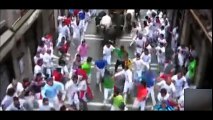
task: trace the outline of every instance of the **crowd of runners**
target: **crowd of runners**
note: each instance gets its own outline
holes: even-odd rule
[[[24,111],[33,110],[50,111],[48,110],[65,111],[80,111],[89,110],[87,103],[91,101],[96,97],[90,85],[93,80],[104,94],[103,104],[109,103],[111,106],[110,110],[130,110],[127,106],[128,96],[134,96],[134,102],[132,104],[132,110],[146,110],[146,102],[150,96],[152,103],[152,110],[161,111],[165,111],[184,110],[184,90],[188,88],[193,82],[197,62],[195,50],[191,47],[180,45],[178,41],[179,33],[178,27],[172,28],[166,14],[159,10],[148,10],[141,25],[137,20],[132,23],[132,29],[131,36],[133,41],[128,44],[135,49],[135,58],[131,58],[127,50],[123,45],[119,46],[113,46],[109,40],[103,47],[103,54],[101,58],[96,60],[89,56],[90,47],[84,37],[88,25],[93,18],[97,15],[96,10],[87,10],[69,9],[69,16],[58,16],[58,39],[54,41],[52,35],[48,34],[41,38],[34,60],[34,72],[33,79],[26,78],[22,80],[18,80],[14,79],[11,84],[7,87],[6,94],[1,103],[2,110],[10,111],[13,110],[19,110]],[[153,71],[150,66],[153,54],[157,56],[158,65],[163,66],[163,70],[159,71],[159,74]],[[107,13],[102,19],[101,24],[107,26],[112,22]],[[110,68],[112,57],[116,58],[115,70],[111,72]],[[77,52],[73,57],[70,52],[70,46],[75,47]],[[91,79],[92,71],[92,65],[94,65],[96,79]],[[171,49],[173,56],[167,57],[167,49]],[[134,10],[128,10],[125,14],[129,12],[133,15]],[[171,40],[168,40],[170,34],[172,35]],[[122,69],[117,69],[120,65]],[[112,53],[116,54],[113,56]]]

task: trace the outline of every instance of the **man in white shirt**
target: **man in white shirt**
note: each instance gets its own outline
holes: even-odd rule
[[[124,70],[123,70],[119,72],[114,75],[115,79],[117,76],[124,75],[125,76],[125,80],[123,92],[124,96],[124,100],[126,103],[127,97],[127,93],[131,91],[133,87],[133,82],[132,77],[133,79],[132,71],[127,67],[129,66],[125,66]]]
[[[108,65],[112,64],[111,63],[111,55],[114,49],[115,49],[114,46],[111,45],[110,42],[106,42],[108,43],[105,45],[104,44],[103,51],[103,59],[107,61]]]
[[[37,51],[36,55],[34,57],[34,64],[37,64],[37,61],[41,58],[40,55],[40,51]]]
[[[43,65],[42,67],[43,63],[43,59],[39,59],[37,62],[37,63],[34,67],[34,75],[35,77],[37,73],[43,73]]]
[[[165,30],[165,26],[161,26],[159,30],[159,34],[163,34],[165,38],[166,31]]]
[[[171,35],[172,33],[171,47],[172,51],[173,50],[174,53],[177,47],[177,41],[179,37],[179,32],[178,27],[174,27],[176,28],[173,28]]]
[[[65,36],[66,40],[71,40],[70,36],[71,38],[71,36],[69,27],[68,27],[64,21],[62,23],[62,27],[60,31],[59,30],[59,34],[62,34],[60,35]]]
[[[13,103],[9,106],[7,107],[6,111],[23,111],[24,109],[22,105],[23,105],[20,101],[18,97],[13,97]]]
[[[109,14],[105,14],[107,15],[103,16],[100,22],[100,25],[102,25],[106,27],[107,30],[111,25],[112,23],[111,16],[110,18]]]
[[[49,102],[48,98],[43,98],[42,105],[40,106],[40,110],[43,111],[50,111],[51,107],[49,104]]]
[[[151,63],[151,55],[148,50],[149,49],[145,49],[141,56],[141,58],[143,61],[144,62],[148,65]]]
[[[76,106],[77,110],[80,110],[80,102],[78,96],[78,92],[77,94],[78,90],[77,81],[78,81],[78,77],[77,75],[73,75],[71,80],[67,81],[67,83],[65,85],[65,89],[68,101],[69,104],[72,105],[74,104]]]
[[[8,106],[10,106],[13,102],[13,98],[15,94],[15,92],[16,92],[14,88],[10,88],[6,90],[8,91],[5,93],[7,93],[1,102],[1,104],[2,110],[6,110]]]
[[[174,82],[173,84],[170,76],[168,76],[166,80],[162,80],[156,84],[157,86],[157,88],[158,86],[160,90],[164,88],[168,91],[166,92],[171,96],[169,97],[173,97],[175,93],[176,89],[174,85]]]
[[[71,23],[71,25],[73,29],[73,41],[76,47],[77,48],[81,42],[82,38],[83,39],[82,35],[83,29],[81,25],[80,27],[80,23],[79,25],[80,21],[81,20],[77,19]]]
[[[167,101],[169,99],[170,95],[168,94],[166,89],[164,88],[163,88],[160,90],[160,94],[159,92],[157,96],[158,102],[162,103],[160,102],[164,101]]]
[[[175,96],[177,99],[180,97],[183,89],[188,86],[185,76],[184,77],[182,72],[179,72],[179,73],[175,75],[171,78],[174,83],[176,89]]]
[[[13,79],[12,83],[9,84],[6,91],[11,88],[14,88],[15,90],[15,96],[18,96],[16,97],[20,96],[24,89],[21,83],[14,79]]]
[[[133,71],[134,75],[134,79],[136,82],[140,82],[142,79],[142,73],[146,66],[148,68],[149,67],[147,63],[146,63],[142,60],[140,59],[140,55],[138,52],[136,55],[136,58],[133,59],[133,67],[134,73]]]
[[[44,53],[43,62],[44,62],[43,66],[44,64],[45,74],[49,76],[47,77],[51,77],[51,70],[53,62],[52,64],[52,59],[51,52],[52,52],[49,48],[45,54]]]
[[[155,48],[157,52],[156,51],[157,59],[159,64],[164,64],[165,60],[165,48],[162,43],[161,45],[160,43],[160,46],[158,46]]]
[[[136,53],[137,53],[141,54],[143,51],[145,47],[146,41],[147,41],[145,36],[144,36],[141,34],[140,33],[138,37],[135,41],[136,47]]]
[[[164,31],[164,34],[160,34],[160,37],[158,39],[159,44],[163,44],[164,46],[168,43],[167,42],[164,35],[165,33]]]

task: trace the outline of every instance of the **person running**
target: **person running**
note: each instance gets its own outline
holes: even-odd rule
[[[155,49],[157,50],[156,54],[157,56],[158,64],[162,64],[160,65],[164,64],[165,60],[165,48],[161,42],[159,47],[158,45]]]
[[[47,80],[47,84],[44,84],[46,85],[42,88],[41,93],[42,97],[44,98],[48,98],[49,102],[52,104],[54,105],[52,106],[57,106],[56,103],[58,103],[58,96],[59,92],[64,93],[64,85],[62,83],[55,81],[53,81],[53,78],[48,78]]]
[[[125,60],[125,54],[127,53],[123,45],[119,48],[121,49],[116,48],[114,51],[116,52],[118,58],[115,65],[115,73],[116,73],[119,66],[122,65],[123,70],[125,66],[124,58]]]
[[[158,93],[157,98],[159,103],[163,102],[161,101],[165,101],[169,100],[170,95],[168,94],[166,89],[164,88],[163,87],[160,91],[160,93]]]
[[[19,82],[15,79],[13,79],[12,83],[11,83],[7,86],[7,90],[5,91],[8,91],[8,89],[13,88],[15,91],[15,96],[18,97],[20,96],[24,89],[21,83]]]
[[[78,80],[78,76],[77,75],[73,75],[71,80],[67,81],[66,85],[65,83],[65,88],[68,101],[68,102],[70,105],[74,105],[77,110],[80,110],[80,103],[78,95],[78,88],[77,84]]]
[[[104,106],[106,104],[107,100],[108,100],[112,99],[114,91],[114,81],[112,77],[112,73],[111,75],[110,71],[106,70],[105,73],[103,82],[104,92],[104,102],[103,100]]]
[[[177,74],[173,76],[172,76],[171,80],[173,81],[176,89],[175,94],[175,96],[178,100],[181,95],[182,90],[186,87],[188,86],[188,84],[186,80],[185,76],[183,76],[183,72],[182,71]]]
[[[113,47],[109,41],[108,41],[106,45],[104,45],[103,50],[103,59],[107,61],[108,65],[112,64],[111,63],[111,55],[114,49],[115,49],[114,46]]]
[[[96,85],[100,85],[99,86],[100,91],[102,91],[101,86],[101,82],[104,76],[105,70],[107,65],[107,61],[103,59],[99,59],[101,60],[97,60],[95,61],[96,75]]]
[[[169,94],[171,98],[175,98],[174,97],[176,90],[175,86],[171,79],[171,76],[167,76],[166,75],[165,80],[162,80],[156,84],[156,86],[159,90],[159,91],[164,88],[166,89],[168,94]]]
[[[81,25],[80,27],[80,23],[79,25],[80,21],[77,17],[76,20],[71,23],[71,27],[73,28],[73,42],[75,46],[76,49],[79,45],[80,44],[81,44],[82,33],[83,29]]]
[[[50,111],[51,110],[51,106],[50,106],[48,98],[43,98],[42,103],[42,105],[41,105],[39,110],[44,111]]]
[[[140,109],[140,111],[144,111],[145,109],[146,101],[148,93],[148,90],[146,85],[146,81],[144,80],[142,80],[140,85],[138,85],[137,90],[137,95],[136,99],[139,103],[139,106],[138,106]]]
[[[1,102],[1,104],[2,110],[6,110],[8,106],[9,107],[13,102],[13,98],[15,94],[15,89],[13,88],[9,88],[7,91],[5,96]]]
[[[138,52],[136,55],[136,58],[133,59],[133,66],[134,80],[136,82],[138,82],[142,80],[142,74],[144,67],[148,67],[148,66],[144,61],[140,59],[140,55]]]
[[[83,40],[81,44],[78,46],[77,51],[77,52],[81,57],[82,62],[85,62],[88,56],[89,47],[85,40]]]
[[[148,65],[151,63],[151,54],[150,54],[148,49],[145,48],[143,54],[142,52],[141,58],[143,61],[144,62]]]
[[[124,103],[124,99],[120,92],[118,91],[114,91],[113,102],[111,107],[111,111],[119,111],[120,110],[120,106]]]
[[[127,94],[131,92],[133,86],[133,82],[132,77],[133,79],[132,72],[128,67],[129,66],[125,66],[124,70],[123,70],[119,72],[114,75],[115,79],[117,76],[124,75],[125,75],[125,80],[123,92],[124,96],[125,104],[127,99]]]
[[[84,62],[81,66],[82,69],[86,71],[88,78],[88,82],[90,85],[91,81],[91,72],[92,66],[91,68],[92,64],[91,61],[92,63],[92,58],[90,57],[88,57],[86,61],[87,62]]]

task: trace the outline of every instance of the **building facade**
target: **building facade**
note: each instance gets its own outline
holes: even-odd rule
[[[42,36],[46,34],[46,33],[55,34],[57,25],[57,22],[58,10],[0,10],[0,66],[0,101],[5,94],[6,88],[13,78],[18,79],[16,80],[21,81],[25,78],[32,78],[34,65],[33,62],[33,58],[36,52],[37,47],[38,43]]]
[[[195,10],[189,9],[187,10],[173,10],[169,11],[171,15],[172,14],[170,19],[172,24],[172,27],[177,26],[179,27],[179,35],[180,35],[179,39],[179,43],[188,46],[192,46],[196,50],[198,58],[198,63],[196,71],[196,75],[194,79],[195,83],[198,88],[212,88],[212,81],[211,83],[212,76],[212,72],[211,74],[212,68],[212,10],[205,9],[199,10],[200,9]]]

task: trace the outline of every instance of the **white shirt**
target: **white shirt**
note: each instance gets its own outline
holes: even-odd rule
[[[146,66],[147,67],[148,67],[148,63],[147,65],[143,60],[135,58],[133,60],[133,68],[135,71],[144,70]]]
[[[145,55],[145,53],[142,53],[141,58],[145,63],[150,64],[151,62],[151,54]]]
[[[20,107],[21,109],[16,108],[14,105],[14,103],[11,104],[11,105],[7,107],[6,111],[21,111],[19,110],[23,111],[24,110],[21,104]]]
[[[34,75],[36,75],[38,73],[43,73],[43,70],[41,66],[37,65],[35,65],[34,68]]]
[[[80,35],[82,27],[79,25],[81,24],[77,25],[75,20],[72,24],[71,22],[71,25],[73,29],[73,38],[76,39],[80,39],[81,36]]]
[[[19,96],[24,89],[21,83],[19,82],[17,82],[17,86],[15,90],[15,96]],[[11,82],[8,86],[6,92],[9,88],[13,88],[12,83]]]
[[[103,54],[107,56],[111,56],[111,54],[115,48],[111,45],[110,45],[109,49],[106,44],[103,48]]]
[[[6,108],[9,107],[13,102],[13,97],[6,95],[3,99],[1,103],[1,106],[4,106],[4,109],[8,109]]]
[[[52,58],[51,54],[45,53],[43,57],[44,66],[47,67],[51,67],[52,65]]]
[[[157,98],[159,102],[166,101],[169,99],[170,95],[168,93],[163,97],[162,98],[161,93],[158,93]]]
[[[161,88],[159,89],[164,89],[162,88],[166,89],[168,94],[173,95],[175,93],[176,89],[173,83],[169,84],[171,85],[166,84],[165,80],[163,80],[157,83],[157,87],[158,86]]]
[[[184,62],[184,55],[182,53],[178,53],[178,62],[179,66],[183,66]]]
[[[60,28],[59,34],[61,34],[61,35],[69,38],[66,38],[70,40],[70,31],[68,26],[66,25],[64,26],[62,26],[61,30]]]
[[[37,51],[46,51],[45,47],[42,47],[38,46],[37,49]]]
[[[174,82],[175,81],[176,94],[176,98],[177,97],[181,96],[183,88],[186,88],[184,87],[188,86],[186,80],[187,79],[183,76],[182,78],[178,79],[177,75],[175,75],[171,78]],[[185,86],[184,84],[185,82]],[[184,85],[184,86],[183,87],[183,85]]]
[[[148,10],[146,14],[148,17],[151,17],[152,11],[150,10]]]
[[[164,28],[163,30],[159,29],[159,34],[163,34],[165,37],[165,33],[166,33]]]
[[[69,80],[65,85],[65,89],[67,93],[66,93],[68,100],[71,100],[70,102],[73,100],[71,99],[75,99],[75,94],[77,94],[78,88],[77,84],[75,84],[74,85],[73,80]]]
[[[110,26],[112,21],[111,22],[111,17],[108,15],[104,15],[106,16],[103,16],[100,22],[101,25],[103,25],[107,26],[108,29],[109,27]]]
[[[42,59],[43,61],[44,55],[43,53],[42,53],[40,53],[40,59]]]
[[[133,75],[132,77],[132,72],[129,68],[128,70],[124,71],[126,70],[123,70],[115,74],[115,77],[122,75],[126,76],[125,77],[125,82],[133,83],[132,82],[133,80],[132,79]]]
[[[48,105],[43,105],[43,103],[40,107],[40,110],[43,111],[50,111],[51,109],[52,108]]]
[[[87,89],[87,85],[85,80],[81,80],[80,82],[79,80],[78,86],[77,90],[78,88],[78,91],[86,91]]]
[[[147,40],[146,41],[146,37],[142,36],[144,37],[141,39],[137,38],[135,41],[136,45],[139,46],[141,47],[139,48],[143,48],[143,47]]]
[[[34,63],[37,64],[37,62],[40,58],[40,54],[39,57],[35,56],[34,57]]]
[[[164,39],[158,38],[158,42],[161,43],[166,44],[167,43],[166,39]]]
[[[165,57],[165,47],[158,47],[160,46],[156,47],[157,52],[156,53],[158,59],[164,59]],[[158,51],[161,50],[161,53]]]
[[[180,111],[184,111],[184,95],[183,95],[178,99],[178,103],[180,107]]]

